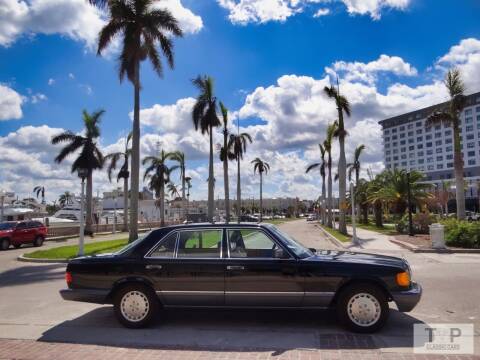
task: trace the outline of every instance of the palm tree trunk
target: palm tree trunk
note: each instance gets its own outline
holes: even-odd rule
[[[460,132],[458,126],[454,126],[453,132],[454,134],[454,163],[455,173],[456,195],[457,219],[461,220],[465,220],[465,204],[464,181],[464,168],[463,164],[462,151],[460,141]]]
[[[85,234],[92,235],[93,235],[92,226],[92,218],[93,210],[92,212],[93,204],[93,178],[92,174],[94,173],[90,169],[87,177],[86,192],[86,209],[85,230]]]
[[[325,210],[326,202],[326,185],[325,180],[326,180],[324,175],[321,175],[322,179],[322,219],[322,224],[325,225],[326,223],[326,208]]]
[[[355,202],[357,206],[357,210],[356,208],[357,214],[357,220],[358,218],[361,223],[360,213],[361,215],[361,205],[358,200],[357,197],[355,195]],[[359,179],[360,173],[359,175],[359,170],[358,167],[355,171],[355,175],[356,175],[354,192],[355,194],[356,195],[356,190],[359,184]]]
[[[240,222],[241,210],[241,195],[240,170],[240,158],[237,154],[237,210],[238,222]]]
[[[328,177],[328,198],[327,205],[328,209],[327,224],[328,228],[333,226],[333,216],[332,211],[333,213],[332,204],[332,183],[331,162],[331,156],[329,153]]]
[[[263,181],[262,172],[260,172],[260,222],[262,222],[263,214]]]
[[[164,227],[165,225],[165,191],[163,182],[160,186],[160,211],[161,227]]]
[[[123,230],[121,231],[127,232],[128,230],[128,208],[129,210],[128,203],[129,205],[128,196],[128,183],[129,179],[130,178],[126,177],[124,179],[124,195],[123,214]]]
[[[135,241],[138,237],[138,216],[139,194],[139,178],[140,156],[140,94],[139,71],[139,63],[137,59],[137,62],[135,66],[134,93],[134,115],[132,137],[132,151],[131,164],[132,168],[131,175],[131,185],[130,190],[131,194],[130,203],[130,223],[129,242]]]
[[[376,201],[374,204],[374,209],[375,223],[376,227],[383,227],[382,210],[382,205],[380,201]]]
[[[209,128],[210,142],[209,167],[209,171],[208,192],[208,209],[207,211],[208,221],[211,222],[213,221],[214,211],[214,179],[213,156],[213,132],[212,134],[213,129],[211,124]]]
[[[346,168],[345,145],[345,140],[344,133],[340,133],[339,140],[339,148],[340,154],[338,166],[339,182],[339,231],[343,234],[347,235],[346,218],[346,210],[347,206],[346,201]]]
[[[229,192],[229,187],[228,166],[228,161],[226,153],[226,149],[227,141],[226,143],[226,138],[225,136],[224,142],[224,146],[225,152],[224,156],[225,156],[223,163],[224,175],[224,183],[225,201],[226,221],[228,223],[230,219],[230,213]]]
[[[181,166],[182,175],[181,173],[182,179],[182,200],[185,201],[186,199],[186,194],[185,196],[186,188],[185,178],[185,174],[186,168],[185,170],[185,165],[184,162]]]

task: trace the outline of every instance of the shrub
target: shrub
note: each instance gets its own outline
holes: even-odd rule
[[[480,223],[476,222],[460,221],[456,219],[447,219],[441,222],[445,227],[445,239],[447,245],[465,248],[480,248]]]
[[[419,234],[429,234],[429,226],[437,221],[437,217],[435,215],[428,213],[415,213],[417,214],[412,214],[412,218],[414,233]],[[409,230],[408,214],[405,214],[398,222],[396,226],[396,230],[400,233],[407,234]]]

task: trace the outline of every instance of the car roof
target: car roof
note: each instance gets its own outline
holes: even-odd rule
[[[180,224],[170,225],[161,229],[191,229],[200,228],[223,227],[232,227],[236,228],[241,227],[251,227],[266,228],[272,225],[271,224],[265,223],[243,222],[237,223],[239,222],[232,222],[228,223],[224,222],[206,222],[202,223],[194,223]]]

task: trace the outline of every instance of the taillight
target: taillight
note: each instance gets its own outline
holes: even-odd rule
[[[72,282],[73,281],[72,276],[70,272],[66,272],[65,274],[65,278],[67,285],[70,285]]]

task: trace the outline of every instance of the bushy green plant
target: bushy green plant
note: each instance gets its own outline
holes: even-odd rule
[[[452,246],[466,248],[480,248],[480,223],[476,222],[461,221],[456,219],[447,219],[441,222],[445,227],[445,238],[447,246]]]
[[[437,221],[436,215],[428,213],[417,213],[412,215],[413,228],[415,234],[429,234],[429,226]],[[396,226],[396,230],[400,233],[407,234],[409,230],[408,214],[405,214],[398,222]]]

